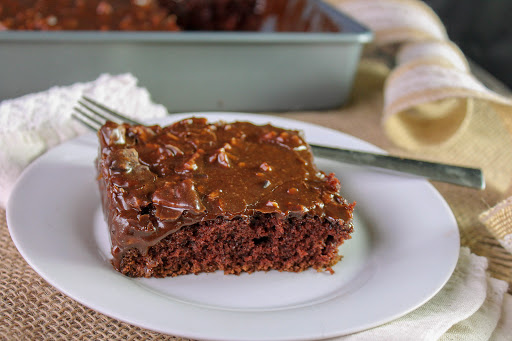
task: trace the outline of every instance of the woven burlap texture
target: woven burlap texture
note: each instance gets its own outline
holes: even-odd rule
[[[164,340],[179,340],[170,336],[166,336],[123,323],[91,310],[65,296],[49,285],[34,272],[17,251],[9,236],[5,220],[5,211],[0,213],[0,260],[3,265],[0,269],[0,287],[1,295],[0,318],[3,322],[0,326],[0,338],[10,339],[80,339],[143,340],[147,339]],[[394,153],[410,156],[428,157],[424,152],[415,153],[398,147],[389,139],[381,125],[381,110],[383,103],[383,88],[389,69],[383,64],[365,60],[360,66],[351,100],[344,108],[322,112],[295,112],[275,114],[281,116],[307,121],[343,131],[366,140]],[[450,205],[458,221],[462,238],[462,244],[470,247],[473,252],[489,257],[489,272],[495,277],[512,282],[512,255],[505,251],[478,219],[478,213],[484,211],[502,198],[502,193],[490,187],[482,191],[435,183],[435,185]],[[431,153],[430,159],[438,159],[445,153]],[[454,161],[455,155],[448,153],[446,160]]]
[[[498,204],[494,207],[484,212],[480,215],[480,219],[484,225],[488,228],[503,246],[507,250],[512,253],[512,234],[510,233],[512,222],[512,197],[509,197]]]

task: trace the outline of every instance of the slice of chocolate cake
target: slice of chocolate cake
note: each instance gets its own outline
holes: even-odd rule
[[[259,126],[246,122],[224,123],[209,123],[204,118],[189,118],[166,127],[119,125],[108,121],[99,131],[100,149],[97,161],[99,186],[105,215],[110,231],[114,267],[123,274],[134,277],[161,277],[221,270],[228,274],[273,270],[298,272],[312,267],[318,270],[327,269],[339,261],[338,247],[350,237],[354,204],[349,204],[339,193],[340,183],[333,174],[326,175],[315,167],[310,148],[297,131],[286,130],[269,125]]]

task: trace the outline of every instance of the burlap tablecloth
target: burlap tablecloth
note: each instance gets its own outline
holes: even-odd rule
[[[484,100],[476,98],[461,102],[439,101],[435,98],[426,105],[414,107],[421,119],[423,112],[455,111],[464,115],[453,115],[432,121],[427,120],[412,122],[415,118],[402,117],[402,123],[383,125],[383,110],[390,98],[385,98],[384,88],[389,80],[390,68],[384,63],[371,58],[363,60],[358,71],[351,99],[343,108],[319,112],[291,112],[274,114],[313,123],[342,131],[370,142],[394,154],[437,161],[482,167],[489,185],[482,191],[438,183],[433,183],[454,211],[461,233],[461,244],[469,247],[473,253],[487,257],[489,261],[489,271],[492,276],[512,284],[512,254],[505,250],[497,239],[501,224],[508,224],[511,220],[502,213],[496,217],[489,209],[512,195],[512,160],[510,149],[511,135],[501,107]],[[10,238],[5,219],[5,211],[1,210],[0,218],[0,338],[8,340],[17,339],[75,339],[180,340],[171,336],[166,336],[126,324],[91,310],[63,295],[40,278],[21,257]],[[462,106],[459,110],[452,110],[454,106]]]
[[[7,340],[18,339],[116,339],[141,340],[145,339],[166,340],[181,340],[170,336],[162,335],[121,322],[89,309],[62,294],[48,284],[34,272],[19,254],[9,235],[5,219],[5,210],[0,212],[0,322],[0,337]],[[389,70],[381,64],[365,60],[360,66],[351,100],[343,108],[320,112],[291,112],[274,114],[281,116],[309,122],[340,130],[370,142],[393,153],[449,162],[459,163],[461,156],[450,148],[466,148],[464,143],[460,142],[455,146],[439,148],[433,153],[405,151],[394,144],[388,137],[382,128],[381,113],[383,102],[383,86]],[[433,183],[450,205],[456,217],[460,228],[462,245],[469,246],[472,252],[489,258],[489,271],[492,276],[512,283],[512,255],[506,251],[479,220],[479,214],[503,199],[508,192],[491,186],[482,191],[439,183]],[[494,157],[491,153],[479,153],[479,163],[484,169],[493,171]],[[489,110],[485,103],[477,103],[476,106],[482,106],[481,110]],[[478,138],[477,134],[470,134],[469,137]],[[493,172],[500,173],[500,168]]]

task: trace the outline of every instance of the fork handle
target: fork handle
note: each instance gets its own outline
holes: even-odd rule
[[[485,189],[485,182],[482,171],[479,169],[418,160],[360,151],[342,149],[310,144],[315,155],[333,160],[350,164],[370,166],[387,169],[420,176],[432,180],[449,183],[472,188],[481,189]]]

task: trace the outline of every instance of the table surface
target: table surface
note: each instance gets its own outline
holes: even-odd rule
[[[68,298],[49,285],[36,274],[20,256],[10,238],[5,220],[5,210],[0,212],[0,263],[0,287],[1,291],[0,310],[0,338],[11,339],[43,339],[58,335],[62,339],[74,338],[111,339],[137,339],[180,340],[169,336],[165,336],[123,323],[95,312]],[[383,102],[382,93],[385,78],[384,74],[380,78],[373,75],[368,80],[368,75],[359,71],[357,82],[366,77],[364,90],[358,89],[357,83],[350,101],[345,107],[321,112],[299,112],[273,113],[279,116],[300,120],[325,126],[345,132],[377,145],[391,153],[407,156],[411,155],[393,145],[385,135],[381,125],[380,110]],[[477,214],[466,214],[468,209],[480,212],[503,199],[500,194],[490,190],[481,191],[433,182],[434,185],[449,204],[457,218],[461,232],[461,244],[469,247],[474,253],[489,257],[489,271],[492,276],[512,282],[512,255],[505,250],[478,220]],[[473,72],[484,84],[499,93],[510,95],[510,90],[484,70],[471,62]]]

